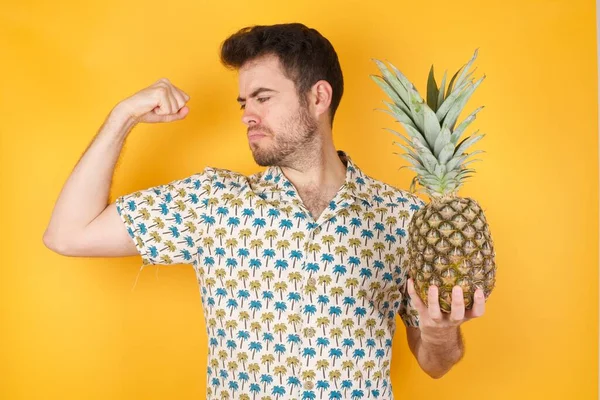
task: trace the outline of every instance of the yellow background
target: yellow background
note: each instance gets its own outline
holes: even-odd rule
[[[3,2],[0,13],[0,132],[1,286],[0,399],[202,399],[205,393],[206,337],[199,293],[191,266],[144,268],[133,291],[140,257],[121,259],[78,259],[59,256],[44,248],[41,238],[58,194],[69,173],[115,103],[165,75],[191,95],[189,117],[171,125],[139,126],[130,136],[114,179],[112,197],[193,174],[208,165],[255,173],[238,108],[236,75],[219,64],[218,51],[221,40],[245,25],[298,21],[316,28],[335,44],[345,76],[346,89],[334,126],[335,143],[371,176],[407,189],[412,176],[409,170],[397,171],[406,161],[394,155],[393,136],[380,128],[398,128],[389,116],[376,111],[385,95],[367,76],[376,72],[371,57],[392,60],[424,93],[428,68],[434,63],[439,81],[445,68],[452,74],[479,48],[476,76],[488,76],[465,108],[469,112],[481,104],[486,106],[472,125],[488,135],[474,147],[487,151],[475,166],[478,172],[460,194],[476,198],[485,208],[497,251],[498,281],[483,318],[465,324],[466,354],[464,360],[441,380],[431,380],[420,370],[408,350],[402,326],[395,337],[392,370],[394,392],[398,399],[597,399],[598,315],[598,148],[595,7],[593,0],[551,1],[334,1],[262,2],[181,0],[177,2],[105,0],[101,2],[49,1]]]

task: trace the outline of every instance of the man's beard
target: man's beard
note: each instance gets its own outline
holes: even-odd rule
[[[253,157],[256,163],[261,166],[286,166],[302,160],[296,160],[296,158],[302,158],[310,148],[318,129],[317,121],[311,117],[306,107],[300,106],[299,113],[293,116],[283,124],[282,131],[275,133],[268,128],[260,127],[255,127],[255,129],[262,131],[271,135],[273,142],[268,148],[261,148],[260,145],[251,146]]]

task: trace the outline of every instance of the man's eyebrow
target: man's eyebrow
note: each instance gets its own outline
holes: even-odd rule
[[[255,90],[250,94],[250,98],[256,97],[259,94],[265,92],[278,92],[272,89],[262,87]],[[238,103],[247,101],[246,100],[246,98],[238,97],[237,100]]]

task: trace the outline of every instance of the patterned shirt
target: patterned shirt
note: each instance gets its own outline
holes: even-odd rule
[[[408,220],[424,203],[418,197],[366,176],[343,151],[339,155],[346,166],[345,182],[318,219],[314,220],[292,184],[277,166],[268,167],[265,171],[249,176],[227,170],[211,168],[187,178],[119,197],[116,202],[118,211],[145,264],[191,264],[195,270],[200,289],[208,336],[209,351],[207,386],[207,399],[393,399],[390,381],[391,346],[398,313],[406,326],[418,326],[418,318],[406,294],[407,269],[404,263]]]

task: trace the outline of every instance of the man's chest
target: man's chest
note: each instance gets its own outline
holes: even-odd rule
[[[322,309],[343,306],[350,313],[351,298],[360,297],[360,303],[378,307],[385,301],[390,306],[397,296],[396,283],[405,252],[405,233],[396,220],[385,219],[381,216],[347,204],[333,210],[324,204],[325,199],[306,197],[305,206],[317,206],[323,216],[316,222],[304,208],[296,204],[252,200],[235,205],[214,204],[215,217],[204,217],[200,231],[197,271],[200,282],[205,290],[209,304],[228,307],[231,314],[239,308],[256,313],[279,305],[278,313],[300,312],[297,306],[308,303],[314,305],[319,301]]]

